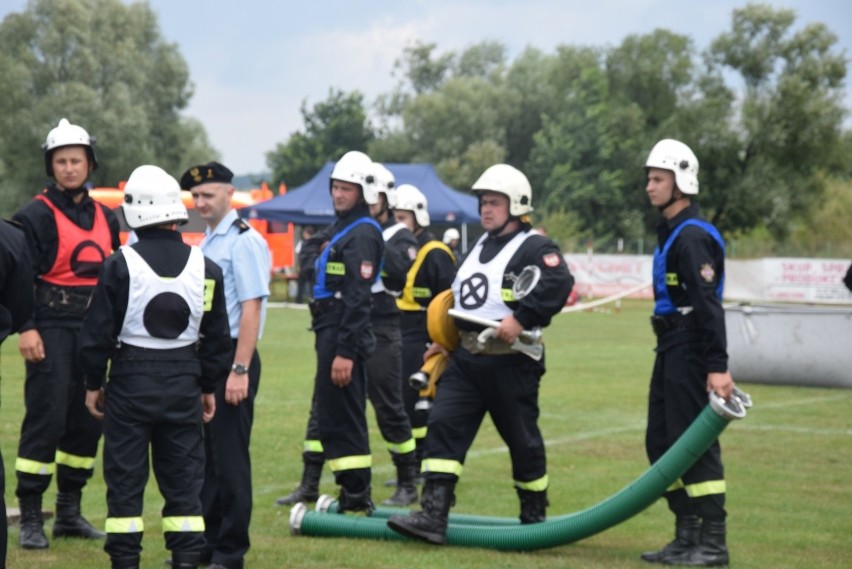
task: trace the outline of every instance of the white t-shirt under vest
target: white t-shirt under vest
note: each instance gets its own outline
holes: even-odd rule
[[[140,347],[154,349],[171,349],[191,345],[198,340],[204,305],[205,264],[203,252],[197,247],[192,247],[186,266],[177,277],[169,278],[158,276],[146,262],[132,247],[122,245],[120,249],[126,260],[129,272],[129,286],[128,305],[119,338],[120,342]]]
[[[523,243],[532,233],[528,231],[522,231],[506,244],[493,259],[486,263],[481,263],[479,257],[488,234],[484,234],[476,243],[457,272],[452,287],[454,298],[454,308],[470,315],[499,321],[511,314],[512,310],[506,305],[506,301],[514,298],[505,298],[502,289],[503,278],[508,264]]]

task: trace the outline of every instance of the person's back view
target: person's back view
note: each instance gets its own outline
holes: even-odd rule
[[[188,219],[176,180],[155,166],[142,166],[133,171],[126,184],[123,211],[129,226],[138,233],[139,242],[123,247],[106,261],[81,330],[79,356],[87,387],[86,405],[90,413],[104,423],[104,477],[107,487],[106,551],[114,569],[139,568],[143,525],[143,495],[148,476],[150,455],[158,485],[164,498],[162,527],[174,568],[189,569],[197,568],[204,543],[204,524],[200,497],[204,467],[202,423],[210,420],[215,412],[214,387],[228,375],[232,354],[221,269],[203,255],[199,248],[185,245],[175,227]],[[109,360],[109,381],[103,386]]]

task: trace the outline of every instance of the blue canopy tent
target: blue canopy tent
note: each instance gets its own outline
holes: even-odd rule
[[[329,179],[334,163],[328,161],[310,181],[279,196],[241,209],[239,214],[250,219],[255,218],[301,225],[327,225],[333,222],[335,218],[329,191]],[[419,188],[427,198],[432,225],[460,225],[462,229],[462,244],[467,242],[467,224],[479,221],[478,202],[474,196],[457,191],[442,182],[432,165],[427,163],[411,164],[383,163],[395,176],[397,186],[406,183],[411,184]]]

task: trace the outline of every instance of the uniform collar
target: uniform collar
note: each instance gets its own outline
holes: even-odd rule
[[[160,228],[149,228],[145,229],[141,229],[136,231],[139,241],[151,239],[163,240],[182,241],[181,235],[179,231],[175,230]]]
[[[370,217],[369,208],[366,204],[358,204],[350,210],[339,216],[338,220],[345,226],[359,218],[364,217]]]
[[[51,201],[61,208],[72,208],[80,206],[88,202],[90,198],[86,189],[83,193],[83,197],[79,203],[75,203],[73,198],[63,191],[58,188],[55,183],[52,183],[47,186],[45,194]]]
[[[213,229],[207,227],[205,231],[205,236],[214,235],[222,235],[226,233],[234,222],[238,217],[237,210],[231,209],[220,221],[218,225]]]
[[[696,218],[700,216],[700,209],[698,203],[692,203],[672,218],[666,221],[666,224],[669,230],[672,230],[687,219]]]

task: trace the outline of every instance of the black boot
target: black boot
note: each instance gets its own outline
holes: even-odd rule
[[[90,539],[101,539],[107,537],[105,533],[95,529],[80,513],[81,491],[61,492],[57,493],[56,510],[56,517],[53,526],[52,534],[54,538],[65,537],[74,537]]]
[[[369,485],[364,491],[356,492],[348,490],[342,486],[340,492],[338,499],[338,513],[342,514],[347,512],[354,513],[361,513],[369,515],[374,511],[375,507],[371,499],[371,489]]]
[[[324,454],[316,452],[305,452],[303,455],[303,471],[301,483],[291,493],[276,500],[276,505],[291,505],[300,502],[315,502],[319,496],[319,484],[324,462]]]
[[[415,482],[415,478],[417,474],[417,465],[414,451],[402,455],[394,454],[392,457],[397,469],[397,482],[396,489],[393,495],[382,503],[382,505],[404,507],[416,502],[418,498],[418,492]]]
[[[549,504],[547,498],[546,491],[532,491],[516,488],[520,502],[520,518],[521,524],[527,524],[544,522],[546,519],[546,509]]]
[[[187,552],[173,551],[172,554],[171,564],[172,569],[197,569],[200,563],[200,558],[201,556],[200,552]]]
[[[390,528],[398,533],[427,542],[441,545],[446,543],[446,535],[449,511],[454,502],[454,497],[453,493],[455,482],[444,480],[426,480],[421,501],[422,511],[412,513],[406,516],[393,516],[389,518],[387,523]]]
[[[42,495],[19,496],[19,504],[21,513],[20,520],[20,527],[19,543],[22,549],[44,549],[49,547],[49,543],[43,529],[42,499]]]
[[[140,556],[135,556],[111,557],[111,569],[139,569],[140,565]]]
[[[701,522],[697,515],[682,515],[676,517],[675,539],[658,551],[641,553],[641,558],[645,561],[655,563],[667,563],[666,559],[676,558],[686,553],[698,545],[700,533]]]
[[[681,555],[664,558],[663,562],[672,565],[695,566],[724,566],[729,564],[729,556],[726,544],[726,524],[724,520],[716,521],[704,519],[701,526],[700,539],[699,544]]]

